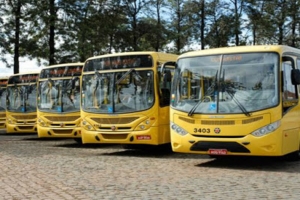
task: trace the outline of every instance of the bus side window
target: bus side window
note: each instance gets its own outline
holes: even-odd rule
[[[292,84],[291,75],[291,73],[294,68],[294,63],[291,61],[293,60],[287,59],[289,60],[284,60],[282,64],[282,71],[283,91],[282,99],[283,101],[283,105],[284,111],[288,110],[286,109],[293,106],[297,104],[298,100],[297,90],[297,86]]]

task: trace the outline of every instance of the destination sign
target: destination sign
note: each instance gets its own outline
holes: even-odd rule
[[[82,72],[83,65],[80,65],[76,66],[61,66],[57,67],[47,68],[42,69],[41,73],[40,74],[40,78],[46,78],[63,77],[67,77],[80,76]]]
[[[124,56],[118,56],[104,57],[102,58],[100,57],[93,59],[88,60],[85,65],[83,71],[85,72],[92,71],[116,69],[131,68],[140,68],[153,67],[153,60],[151,56],[149,55],[128,55]]]
[[[39,75],[40,74],[36,73],[34,74],[30,74],[14,75],[9,77],[8,84],[12,84],[29,83],[33,83],[37,82]]]
[[[6,86],[8,82],[8,80],[0,80],[0,86]]]

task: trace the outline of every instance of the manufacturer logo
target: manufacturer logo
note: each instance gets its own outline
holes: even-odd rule
[[[117,130],[116,129],[116,126],[112,126],[111,129],[113,131]]]
[[[220,128],[215,128],[214,131],[214,133],[219,134],[221,132]]]
[[[64,123],[60,123],[60,127],[64,127],[65,126]]]

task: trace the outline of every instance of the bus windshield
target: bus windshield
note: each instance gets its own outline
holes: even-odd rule
[[[30,85],[24,85],[8,86],[7,89],[7,99],[8,101],[7,108],[9,111],[18,112],[35,112],[36,110],[36,86],[37,85],[34,84]]]
[[[53,112],[78,112],[80,109],[80,81],[79,77],[67,77],[69,78],[60,79],[52,78],[46,79],[39,81],[39,88],[38,107],[40,111]]]
[[[82,109],[88,112],[103,113],[123,113],[134,112],[149,109],[154,103],[154,79],[152,70],[141,70],[137,71],[134,69],[129,69],[131,70],[124,71],[105,73],[100,73],[99,74],[97,70],[96,73],[84,75],[82,81]]]
[[[195,113],[219,114],[242,113],[249,116],[251,112],[272,107],[278,105],[279,101],[279,56],[275,53],[239,53],[241,54],[212,55],[195,57],[183,58],[178,61],[178,66],[175,71],[172,88],[172,106],[173,108],[187,112],[191,115]]]

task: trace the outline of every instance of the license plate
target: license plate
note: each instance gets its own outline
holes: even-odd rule
[[[151,140],[151,135],[140,135],[136,136],[136,139],[139,140]]]
[[[227,149],[209,149],[209,154],[214,155],[226,155],[227,153]]]

